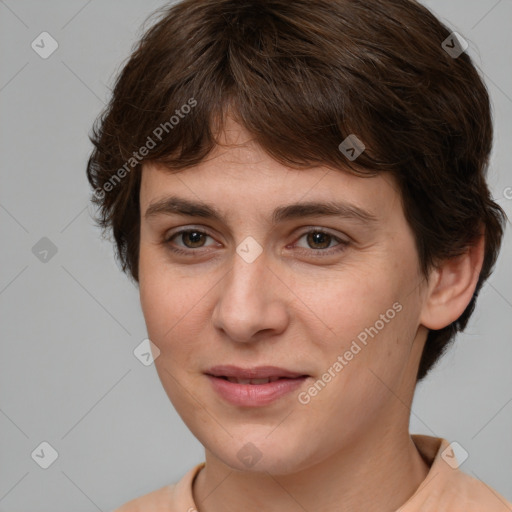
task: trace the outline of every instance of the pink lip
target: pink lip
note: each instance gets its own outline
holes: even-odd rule
[[[217,366],[210,369],[206,374],[211,383],[214,390],[227,401],[234,405],[248,407],[254,407],[267,405],[281,397],[299,388],[310,376],[271,366],[260,367],[248,369],[244,369],[232,366]],[[282,379],[264,384],[240,384],[231,382],[221,377],[230,377],[250,379],[276,377],[285,377]]]
[[[295,372],[282,368],[274,366],[262,366],[250,368],[243,368],[231,365],[218,365],[212,367],[204,373],[208,375],[220,377],[230,377],[251,379],[275,377],[284,377],[292,379],[304,376],[308,376],[303,372]]]
[[[220,377],[216,377],[207,375],[215,391],[220,394],[223,398],[232,404],[237,406],[254,407],[267,405],[281,397],[295,390],[302,385],[308,377],[302,377],[279,380],[265,384],[243,384],[233,383]]]

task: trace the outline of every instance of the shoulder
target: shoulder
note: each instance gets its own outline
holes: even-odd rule
[[[482,481],[469,475],[461,470],[453,472],[449,480],[449,484],[450,492],[445,494],[445,504],[446,510],[460,510],[466,512],[512,512],[512,503],[508,501],[494,489]]]
[[[176,511],[183,512],[189,512],[195,510],[196,508],[193,498],[193,483],[197,475],[205,465],[205,461],[193,467],[185,473],[179,481],[173,484],[165,486],[130,501],[111,512],[172,512]]]
[[[446,439],[422,435],[411,435],[413,440],[424,459],[430,467],[428,475],[413,495],[397,512],[512,512],[512,504],[495,490],[484,482],[469,475],[461,469],[452,445]]]
[[[176,484],[172,484],[161,488],[129,501],[113,511],[111,512],[160,512],[167,509],[170,512],[169,505],[174,501],[173,497]]]

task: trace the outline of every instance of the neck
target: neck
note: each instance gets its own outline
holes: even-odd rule
[[[429,469],[413,442],[407,430],[388,429],[383,436],[381,425],[380,430],[367,433],[347,445],[349,446],[298,472],[284,475],[272,475],[267,472],[242,472],[233,470],[207,450],[205,466],[198,475],[194,483],[193,493],[198,512],[236,512],[240,510],[277,512],[302,510],[321,510],[327,512],[351,512],[363,510],[381,512],[394,512],[408,500],[426,477]]]

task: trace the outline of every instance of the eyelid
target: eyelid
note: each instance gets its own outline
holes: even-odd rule
[[[302,236],[311,232],[318,232],[326,234],[331,236],[336,239],[340,241],[345,241],[348,243],[348,237],[346,234],[345,236],[347,240],[345,240],[338,234],[333,233],[331,229],[330,228],[326,228],[319,226],[312,225],[304,227],[304,231],[302,231],[296,236],[302,237]]]

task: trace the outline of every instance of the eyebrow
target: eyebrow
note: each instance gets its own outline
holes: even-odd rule
[[[330,202],[304,202],[285,205],[278,207],[273,211],[272,218],[272,223],[276,224],[283,221],[306,217],[317,216],[334,216],[358,220],[367,223],[376,223],[379,219],[372,213],[353,204],[342,202],[328,201]],[[144,216],[146,220],[159,215],[171,215],[175,214],[187,216],[197,217],[224,222],[224,218],[222,214],[215,206],[199,201],[193,201],[175,196],[170,196],[156,201],[150,204],[147,209]]]

